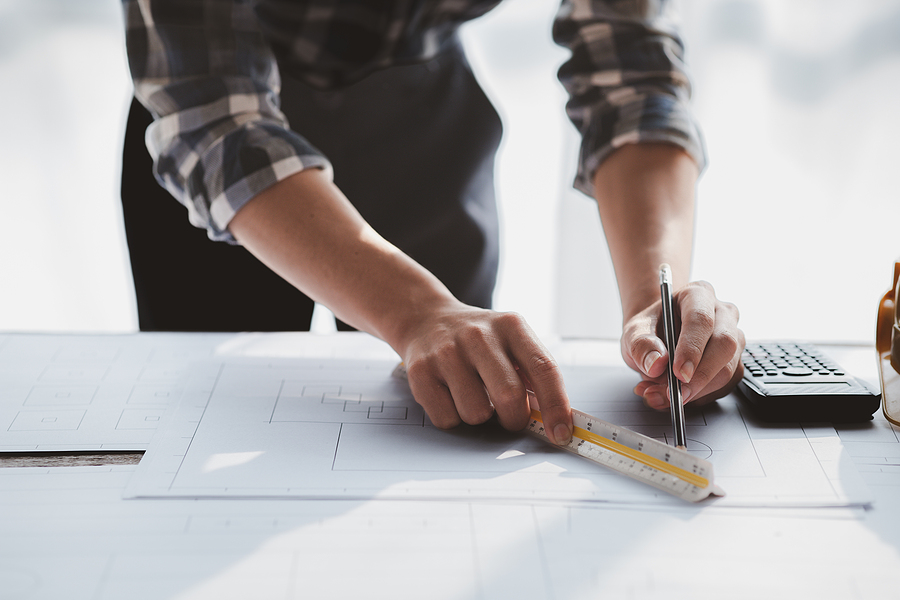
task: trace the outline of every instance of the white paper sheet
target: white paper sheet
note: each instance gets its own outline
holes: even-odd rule
[[[535,439],[489,426],[461,427],[447,432],[436,429],[413,400],[406,384],[391,377],[394,361],[298,360],[232,358],[223,363],[208,403],[182,403],[143,460],[127,490],[128,497],[248,497],[430,499],[529,501],[679,503],[674,498]],[[831,426],[762,427],[746,416],[734,399],[730,398],[687,414],[688,449],[714,464],[717,483],[728,493],[715,503],[728,506],[852,506],[870,503],[871,495]],[[670,416],[645,408],[631,392],[637,376],[623,367],[563,366],[572,405],[597,417],[662,440],[671,433]]]
[[[145,450],[167,409],[184,396],[208,397],[209,388],[202,372],[203,367],[215,374],[215,364],[194,365],[194,361],[211,359],[217,345],[235,336],[231,334],[193,334],[146,333],[137,335],[73,335],[5,334],[0,340],[0,451]]]
[[[897,590],[889,574],[900,570],[895,505],[887,495],[883,509],[746,509],[684,504],[662,507],[591,504],[411,501],[233,500],[121,500],[122,489],[134,467],[86,467],[82,468],[0,469],[0,597],[33,600],[134,600],[176,598],[181,600],[278,599],[487,599],[512,597],[522,600],[610,598],[649,598],[736,599],[815,597],[819,600],[894,598]]]
[[[878,423],[871,428],[840,429],[876,473],[865,471],[876,497],[873,508],[738,508],[718,503],[618,504],[597,502],[447,501],[317,500],[287,501],[283,498],[186,500],[174,498],[122,500],[123,491],[136,467],[0,468],[0,598],[91,600],[178,598],[182,600],[299,598],[482,599],[514,597],[520,600],[689,597],[696,600],[815,597],[819,600],[895,598],[896,586],[888,575],[900,569],[897,507],[900,503],[900,467],[885,463],[898,453],[893,430]],[[828,452],[840,450],[829,427],[763,428],[743,417],[732,399],[718,407],[689,416],[689,437],[708,446],[724,486],[730,470],[737,479],[753,479],[770,466],[765,458],[746,459],[746,452],[783,442],[807,448],[796,455],[816,455],[821,472],[832,472]],[[670,428],[665,415],[639,416],[644,412],[630,394],[634,374],[607,368],[602,383],[573,375],[568,384],[574,400],[583,408],[663,438]],[[300,334],[234,337],[218,347],[218,354],[272,356],[346,355],[349,347],[361,349],[355,356],[391,356],[354,335],[341,337],[342,350],[326,339],[317,349]],[[490,465],[486,478],[497,476],[492,464],[526,460],[545,468],[568,454],[543,451],[541,460],[513,449],[518,439],[502,432],[433,433],[429,443],[464,442],[499,453],[476,466]],[[236,452],[217,459],[212,474],[253,465],[261,448],[243,447],[235,437]],[[709,433],[733,417],[747,428],[740,443],[719,440]],[[218,404],[218,394],[179,405],[195,415],[182,423],[190,438],[210,397]],[[265,376],[258,391],[248,385],[240,409],[267,402],[276,409],[278,397],[266,399]],[[298,362],[266,359],[268,375],[287,372],[293,380]],[[584,477],[578,468],[556,472],[555,481]],[[593,401],[589,395],[603,390],[620,401]],[[837,470],[830,480],[845,486],[849,471]],[[407,455],[423,450],[417,445],[399,458],[409,462],[429,459]],[[387,473],[415,483],[416,471]],[[378,460],[395,459],[399,452],[388,447]],[[359,426],[359,413],[346,420]],[[779,458],[791,462],[793,452]]]

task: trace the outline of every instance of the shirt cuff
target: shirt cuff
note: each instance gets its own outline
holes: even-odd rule
[[[304,138],[278,124],[261,120],[254,120],[228,132],[210,145],[196,144],[185,138],[179,139],[173,152],[161,156],[157,164],[157,177],[169,191],[187,207],[191,224],[206,230],[210,239],[234,244],[238,243],[227,228],[231,219],[250,200],[276,183],[309,168],[324,169],[331,178],[332,167],[328,159]],[[210,135],[207,131],[197,135]],[[202,153],[194,148],[204,148]]]
[[[204,223],[208,228],[210,240],[223,241],[233,244],[239,244],[228,229],[229,222],[246,203],[271,186],[295,174],[311,168],[318,168],[326,171],[330,180],[332,176],[332,167],[329,161],[320,155],[309,155],[305,156],[291,156],[271,164],[250,174],[230,187],[217,197],[211,200],[208,223]]]
[[[620,147],[634,143],[667,143],[682,148],[696,163],[701,173],[705,170],[707,159],[704,141],[700,130],[687,108],[679,100],[663,94],[642,97],[617,105],[614,110],[590,110],[588,114],[579,115],[585,124],[582,128],[582,143],[574,187],[591,198],[595,197],[593,181],[594,174],[601,163]]]

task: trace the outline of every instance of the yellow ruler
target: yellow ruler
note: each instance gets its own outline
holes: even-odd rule
[[[725,496],[724,491],[713,483],[713,468],[711,462],[695,457],[685,450],[677,448],[630,430],[596,418],[586,413],[572,409],[574,430],[573,438],[568,445],[559,447],[642,482],[691,502],[698,502],[711,496]],[[531,420],[526,428],[527,432],[548,442],[540,411],[532,409]],[[406,367],[402,362],[394,369],[393,376],[402,379],[407,379]]]
[[[562,448],[620,473],[691,502],[697,502],[712,496],[725,496],[724,491],[714,484],[712,464],[689,453],[628,429],[620,427],[573,409],[574,434],[570,443]],[[540,412],[533,409],[531,421],[526,429],[530,434],[548,441]]]

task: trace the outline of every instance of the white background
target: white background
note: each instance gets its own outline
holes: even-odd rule
[[[749,338],[777,337],[872,342],[876,303],[889,284],[894,259],[900,258],[900,195],[896,185],[900,132],[900,1],[853,3],[831,1],[691,0],[682,3],[687,58],[694,78],[694,105],[708,144],[710,162],[699,187],[694,277],[712,281],[721,297],[740,305],[743,326]],[[120,7],[118,0],[0,0],[0,162],[3,234],[0,240],[0,331],[135,331],[136,314],[118,202],[119,154],[130,89],[123,49]],[[617,337],[620,318],[611,270],[594,206],[570,188],[578,140],[562,111],[566,96],[554,76],[566,53],[550,40],[550,24],[557,0],[511,0],[464,31],[474,69],[503,117],[506,132],[497,171],[505,251],[495,306],[523,313],[544,336]]]

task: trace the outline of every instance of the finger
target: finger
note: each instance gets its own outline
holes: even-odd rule
[[[471,327],[459,333],[459,338],[472,362],[474,371],[471,375],[477,377],[482,389],[473,400],[475,404],[471,407],[474,412],[473,418],[482,418],[480,411],[484,410],[483,401],[489,402],[491,414],[496,414],[502,427],[511,430],[520,430],[526,426],[530,417],[529,402],[525,385],[517,373],[515,363],[506,351],[502,328]],[[457,408],[465,421],[470,423],[464,410],[457,401]],[[462,374],[459,381],[465,380]]]
[[[645,392],[653,388],[659,387],[659,388],[664,390],[667,386],[667,377],[659,377],[661,378],[649,379],[645,378],[636,384],[633,391],[636,395],[643,396]]]
[[[644,396],[645,392],[651,387],[656,385],[656,381],[644,379],[637,384],[635,386],[633,390],[634,393],[639,396]]]
[[[413,363],[408,372],[411,388],[416,399],[425,409],[434,424],[440,428],[451,428],[462,422],[473,425],[484,423],[493,416],[494,410],[482,380],[459,346],[449,345],[430,357]],[[423,383],[413,388],[413,381]]]
[[[486,389],[486,393],[502,427],[512,431],[522,430],[528,424],[531,409],[525,383],[523,382],[509,358],[505,355],[495,357],[481,356],[478,361],[478,371]]]
[[[661,305],[657,302],[651,309],[629,320],[624,329],[621,341],[623,359],[631,368],[650,378],[661,377],[666,372],[667,359],[666,346],[657,333]]]
[[[407,372],[409,385],[415,399],[423,408],[433,424],[440,429],[450,429],[460,424],[462,420],[457,410],[449,389],[446,385],[435,376],[434,372],[428,371],[419,363],[409,363]]]
[[[519,315],[509,313],[503,316],[502,330],[509,333],[506,337],[509,344],[507,351],[513,358],[524,376],[530,384],[539,404],[545,428],[552,442],[559,444],[567,444],[571,439],[573,430],[571,410],[559,367],[548,351],[538,340],[527,324]]]
[[[716,313],[716,322],[713,333],[708,339],[701,358],[689,382],[682,386],[683,400],[688,402],[702,393],[708,393],[723,386],[729,381],[740,363],[740,358],[745,344],[743,332],[737,327],[738,315],[737,308],[727,303],[719,303]]]
[[[661,411],[670,410],[670,403],[667,395],[668,385],[655,385],[646,389],[643,395],[644,403],[649,407],[655,410]]]
[[[707,282],[694,282],[678,291],[676,298],[681,326],[677,341],[673,365],[677,377],[686,383],[691,383],[708,343],[716,328],[716,298],[712,288]],[[707,373],[708,377],[715,373]]]
[[[642,374],[642,380],[635,386],[633,390],[635,394],[641,397],[645,405],[656,410],[666,410],[669,406],[666,391],[668,387],[666,369],[661,376],[650,378]]]
[[[494,415],[494,408],[489,398],[482,380],[471,371],[455,373],[447,378],[447,385],[456,411],[463,422],[472,425],[480,424],[489,420]]]
[[[722,370],[712,379],[708,385],[697,394],[689,401],[691,406],[702,406],[710,403],[726,395],[731,392],[741,379],[743,375],[743,366],[739,359],[735,365],[728,367]]]

